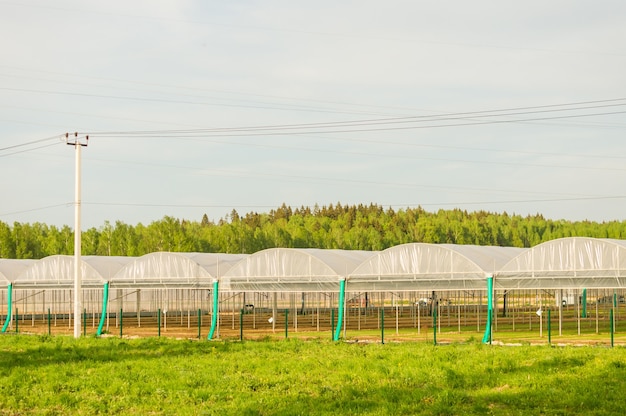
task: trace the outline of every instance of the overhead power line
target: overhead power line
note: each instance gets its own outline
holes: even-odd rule
[[[626,195],[615,195],[613,196],[565,197],[553,198],[527,199],[503,200],[467,201],[447,202],[429,202],[400,204],[394,203],[390,204],[380,203],[378,205],[401,208],[403,207],[434,206],[455,206],[472,205],[495,204],[520,203],[564,202],[626,199]],[[157,207],[178,208],[223,208],[230,209],[235,207],[242,208],[276,208],[276,205],[244,205],[234,204],[230,205],[226,204],[169,204],[147,203],[101,202],[82,202],[86,205],[109,206]]]
[[[225,107],[270,110],[278,110],[304,112],[313,113],[348,114],[352,115],[359,114],[371,115],[371,112],[338,110],[310,107],[300,105],[273,103],[247,104],[233,104],[214,102],[189,100],[185,99],[173,99],[114,95],[60,91],[43,90],[20,88],[0,87],[0,90],[17,92],[80,97],[145,102],[206,106]],[[206,97],[195,97],[201,99],[206,100]],[[220,98],[216,100],[224,100],[224,98]]]
[[[616,195],[612,196],[591,196],[530,199],[500,200],[468,201],[445,202],[397,203],[379,203],[379,205],[398,209],[403,208],[409,208],[435,206],[451,206],[458,207],[469,205],[501,204],[516,203],[534,203],[557,202],[588,201],[615,200],[626,199],[626,195]],[[263,208],[272,209],[278,206],[274,205],[259,204],[255,205],[225,204],[171,204],[149,203],[115,202],[94,202],[82,201],[83,205],[100,206],[116,206],[170,208],[217,208],[232,209],[237,208],[256,209]],[[72,202],[64,203],[4,213],[0,213],[0,217],[56,208],[73,206]]]
[[[50,144],[39,146],[32,148],[21,150],[9,153],[4,154],[0,154],[0,157],[5,157],[13,155],[32,151],[57,145],[56,143],[51,143],[53,144]]]
[[[54,135],[56,136],[47,137],[47,138],[30,141],[17,144],[0,148],[0,151],[3,151],[18,148],[48,141],[55,139],[59,139],[63,136],[61,135]],[[61,143],[60,140],[59,143]]]
[[[461,127],[485,125],[505,124],[578,118],[626,114],[626,110],[611,112],[582,114],[574,115],[567,115],[547,117],[540,117],[520,119],[480,121],[449,124],[419,125],[405,126],[398,127],[364,128],[341,129],[308,131],[294,131],[290,132],[272,131],[259,133],[255,132],[244,132],[236,134],[212,133],[203,132],[202,130],[190,131],[186,133],[174,133],[155,132],[151,134],[127,132],[121,133],[122,132],[113,133],[97,132],[89,133],[85,132],[80,134],[87,134],[93,137],[126,137],[149,138],[175,138],[208,137],[277,136],[319,134],[348,133],[354,133],[375,132],[409,130],[428,129],[452,127]]]
[[[63,203],[33,208],[21,210],[10,212],[0,213],[0,217],[5,216],[11,215],[22,214],[30,212],[45,210],[61,207],[68,207],[73,206],[73,202],[65,202],[67,203]]]
[[[240,100],[245,102],[306,108],[316,108],[311,106],[312,104],[335,105],[360,108],[360,111],[337,111],[338,113],[355,114],[381,114],[383,109],[386,113],[390,111],[414,112],[416,109],[405,107],[331,100],[316,99],[299,97],[265,94],[191,86],[177,85],[104,77],[86,76],[82,74],[51,71],[45,70],[11,66],[0,64],[0,68],[7,68],[19,71],[21,78],[34,79],[40,79],[21,75],[25,72],[32,72],[67,77],[73,81],[59,81],[66,84],[101,87],[109,87],[101,84],[76,83],[75,79],[83,79],[119,83],[137,86],[170,90],[174,90],[177,96],[200,98],[207,98],[206,96],[185,94],[181,94],[180,91],[188,91],[235,96],[243,98],[233,98],[219,97],[220,100]],[[131,91],[136,91],[156,93],[169,93],[163,90],[148,90],[135,88]],[[278,100],[283,103],[260,101],[253,101],[246,97],[259,98],[273,100]],[[128,88],[119,87],[112,88],[128,90]],[[15,77],[18,75],[1,75]]]
[[[621,107],[626,106],[626,98],[526,107],[486,110],[470,112],[445,113],[437,115],[423,115],[328,122],[293,124],[265,125],[254,126],[164,130],[110,131],[104,131],[82,132],[81,134],[97,135],[101,137],[113,137],[118,136],[133,137],[185,137],[201,135],[205,137],[250,135],[248,136],[323,133],[335,133],[435,128],[524,122],[612,115],[626,113],[626,111],[599,112],[593,113],[577,113],[575,112],[614,107]],[[501,117],[522,116],[547,113],[567,112],[572,114],[516,119],[500,119]],[[398,124],[408,124],[410,123],[444,123],[439,124],[396,126]],[[379,126],[387,126],[378,128],[349,129],[353,127]],[[487,118],[497,118],[492,120],[481,121]],[[464,123],[451,123],[464,120]]]
[[[626,195],[619,195],[615,196],[597,196],[583,197],[561,198],[537,199],[521,199],[511,200],[489,201],[455,202],[435,202],[418,204],[421,206],[454,206],[471,205],[494,204],[519,203],[531,203],[554,202],[588,201],[622,199],[626,199]],[[417,206],[417,204],[410,204],[410,206]]]

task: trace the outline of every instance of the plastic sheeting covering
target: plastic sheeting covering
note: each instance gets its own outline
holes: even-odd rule
[[[232,267],[235,263],[248,256],[245,255],[226,254],[156,252],[137,258],[117,272],[110,281],[110,287],[115,288],[210,288],[215,278]]]
[[[208,272],[212,279],[216,279],[222,276],[232,267],[240,261],[248,257],[248,254],[235,254],[213,253],[181,253],[200,265],[205,270]]]
[[[10,283],[25,270],[39,260],[4,259],[0,259],[0,286],[6,286]]]
[[[410,243],[392,247],[376,254],[365,262],[349,275],[347,290],[352,291],[422,290],[443,290],[486,289],[486,276],[492,275],[501,266],[525,250],[516,248],[485,246]]]
[[[86,288],[101,288],[105,281],[118,288],[211,288],[214,280],[219,279],[221,291],[295,292],[319,292],[338,291],[340,279],[347,278],[347,291],[442,290],[486,289],[486,276],[494,276],[494,289],[626,288],[626,240],[616,240],[575,237],[549,241],[529,249],[462,245],[412,243],[396,246],[380,252],[339,250],[275,248],[261,251],[251,255],[230,254],[158,252],[139,257],[85,256],[81,258],[82,286]],[[12,283],[14,288],[68,289],[74,286],[74,256],[51,256],[40,260],[0,260],[0,286]]]
[[[108,281],[124,267],[135,259],[135,257],[115,256],[82,256],[81,259],[95,269],[104,281]]]
[[[73,256],[61,255],[57,255],[44,258],[33,263],[29,266],[16,278],[13,281],[14,288],[33,288],[50,289],[73,288],[74,284],[74,269],[75,259]],[[81,279],[83,288],[101,288],[104,283],[102,276],[93,266],[88,263],[88,257],[81,258]],[[93,258],[95,265],[100,264],[99,260]]]
[[[626,288],[626,241],[619,240],[573,237],[554,240],[540,244],[525,251],[502,267],[495,279],[494,288],[499,289],[542,289],[589,288]]]
[[[367,251],[303,249],[273,248],[254,253],[231,268],[221,279],[221,290],[242,291],[293,292],[298,291],[311,292],[339,291],[339,282],[367,258],[372,256],[376,252]]]

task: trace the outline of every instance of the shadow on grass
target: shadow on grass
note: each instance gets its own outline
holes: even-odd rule
[[[456,414],[473,415],[493,414],[498,415],[526,415],[549,414],[557,415],[626,414],[626,403],[619,399],[626,388],[626,363],[622,360],[610,360],[599,366],[594,373],[588,371],[588,365],[592,360],[565,357],[561,359],[548,359],[529,366],[517,366],[474,374],[462,374],[454,370],[453,363],[430,381],[424,381],[421,385],[407,386],[400,380],[387,380],[384,387],[375,382],[368,388],[360,390],[347,383],[339,390],[327,392],[321,391],[319,395],[311,396],[289,397],[271,407],[266,406],[261,402],[253,401],[240,410],[242,415],[281,415],[338,414],[379,415],[383,414],[446,415]]]
[[[98,338],[94,337],[77,339],[63,336],[1,334],[0,339],[0,374],[18,368],[40,367],[50,365],[88,361],[95,363],[102,363],[157,359],[167,356],[172,357],[187,356],[191,354],[213,352],[226,352],[233,347],[230,342],[217,342],[181,340],[174,340],[156,337],[150,338],[124,339],[113,337],[106,337]]]

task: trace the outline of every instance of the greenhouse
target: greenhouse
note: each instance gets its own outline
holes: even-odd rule
[[[395,246],[379,252],[340,250],[274,248],[251,254],[185,253],[158,252],[139,257],[84,256],[80,258],[83,334],[123,333],[144,336],[166,335],[185,337],[224,338],[276,332],[277,328],[298,332],[330,332],[335,341],[348,332],[385,329],[409,330],[419,334],[430,328],[440,332],[479,333],[485,341],[493,332],[538,327],[543,330],[543,310],[553,311],[558,318],[559,334],[570,327],[579,334],[588,330],[605,331],[609,312],[618,323],[626,286],[626,241],[575,237],[554,240],[529,248],[413,243]],[[73,297],[76,257],[58,255],[36,260],[0,260],[0,312],[3,331],[71,333],[74,308]]]

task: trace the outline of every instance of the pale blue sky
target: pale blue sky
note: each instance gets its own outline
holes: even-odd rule
[[[82,228],[101,227],[105,221],[147,224],[166,216],[199,221],[205,212],[214,221],[232,212],[266,212],[284,203],[292,206],[373,203],[396,209],[421,205],[428,211],[456,208],[522,214],[540,213],[551,219],[610,221],[626,219],[626,3],[619,1],[532,1],[514,3],[493,1],[252,1],[230,2],[173,1],[0,1],[0,196],[0,221],[74,225],[74,150],[55,136],[76,131],[90,134],[89,146],[83,149]],[[139,131],[155,131],[147,137],[138,135]],[[30,146],[11,146],[38,141]]]

